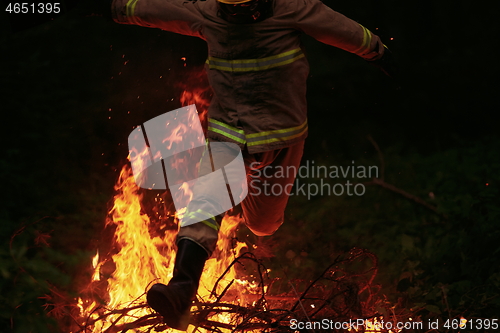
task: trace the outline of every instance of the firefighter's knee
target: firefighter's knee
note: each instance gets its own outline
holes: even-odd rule
[[[199,245],[206,250],[209,258],[216,248],[216,244],[218,239],[218,231],[211,227],[201,221],[190,225],[186,226],[180,228],[177,237],[177,243],[182,239],[189,239]]]
[[[275,233],[279,228],[283,222],[283,217],[278,220],[273,222],[274,221],[267,221],[263,220],[261,223],[253,223],[250,221],[245,221],[246,226],[257,236],[269,236]]]

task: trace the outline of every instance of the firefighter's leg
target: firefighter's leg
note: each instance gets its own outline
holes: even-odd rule
[[[150,307],[162,315],[167,325],[172,328],[180,330],[186,330],[189,324],[190,312],[191,304],[196,294],[205,262],[208,256],[205,250],[197,244],[187,239],[183,239],[178,242],[178,250],[176,255],[174,272],[173,277],[167,285],[159,283],[153,285],[147,293],[147,301]]]
[[[217,142],[210,143],[210,154],[205,154],[201,162],[199,176],[193,190],[193,198],[189,204],[187,209],[181,222],[181,227],[177,237],[178,242],[182,239],[188,239],[196,243],[205,249],[209,257],[214,251],[218,236],[218,233],[224,213],[240,201],[236,198],[242,194],[245,180],[245,171],[241,151],[236,145],[232,144]],[[231,163],[239,156],[241,163]]]
[[[284,213],[293,185],[303,152],[304,140],[292,146],[278,150],[245,156],[245,163],[247,167],[248,181],[248,195],[242,203],[243,215],[247,226],[255,235],[260,236],[272,235],[279,227],[283,223]]]
[[[227,203],[227,188],[223,177],[209,177],[214,174],[212,166],[215,158],[219,164],[225,165],[232,161],[237,152],[220,144],[212,154],[212,159],[206,154],[201,160],[199,176],[193,190],[193,199],[189,204],[182,220],[180,229],[177,238],[178,251],[176,257],[173,277],[167,285],[159,283],[152,286],[147,295],[148,304],[163,316],[168,326],[180,330],[187,330],[191,305],[196,295],[205,262],[211,255],[215,248],[218,236],[218,232],[222,218],[221,213]]]

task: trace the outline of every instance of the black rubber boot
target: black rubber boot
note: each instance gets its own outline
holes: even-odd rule
[[[181,239],[178,243],[178,249],[175,262],[173,277],[167,285],[159,283],[153,285],[147,293],[147,301],[150,307],[162,315],[167,325],[172,328],[185,331],[189,325],[190,309],[197,292],[201,275],[202,274],[205,262],[208,258],[207,252],[200,246],[194,242],[188,239]]]

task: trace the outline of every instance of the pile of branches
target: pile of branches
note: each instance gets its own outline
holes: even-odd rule
[[[347,328],[334,324],[374,319],[396,322],[407,318],[408,314],[403,311],[397,312],[379,293],[379,287],[372,282],[377,274],[377,259],[375,255],[363,249],[354,249],[349,252],[339,256],[314,281],[290,280],[283,278],[270,279],[264,266],[252,253],[247,252],[236,258],[223,274],[219,278],[210,295],[210,301],[197,299],[191,310],[191,324],[197,328],[193,331],[224,332],[289,332],[300,323],[316,323],[317,326],[305,326],[295,331],[312,332],[348,332]],[[96,322],[103,320],[113,323],[102,332],[108,333],[133,331],[137,332],[161,332],[169,329],[163,321],[161,316],[152,310],[150,314],[138,318],[133,316],[138,309],[147,308],[143,295],[120,309],[95,308],[94,312],[101,315],[90,317],[75,332],[81,333],[92,332]],[[256,282],[258,286],[252,294],[239,294],[240,302],[234,302],[235,296],[234,279],[217,295],[218,286],[234,265],[254,266]],[[353,326],[359,332],[371,332],[365,326]],[[129,317],[126,324],[122,324],[125,317]],[[386,332],[382,328],[376,332]],[[246,301],[241,303],[241,297]],[[222,317],[226,320],[216,320]]]

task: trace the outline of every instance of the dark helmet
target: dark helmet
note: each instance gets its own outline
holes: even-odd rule
[[[240,24],[251,23],[261,21],[271,16],[272,14],[272,0],[217,0],[220,16],[225,20],[231,23]]]

